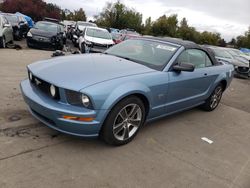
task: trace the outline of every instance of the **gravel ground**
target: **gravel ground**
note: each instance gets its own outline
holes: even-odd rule
[[[21,50],[9,49],[0,49],[0,83],[1,87],[0,100],[0,187],[25,187],[63,187],[67,188],[73,187],[165,187],[171,188],[177,187],[208,188],[215,187],[230,188],[235,187],[250,188],[250,182],[250,104],[250,80],[234,79],[230,87],[224,95],[221,105],[213,112],[208,113],[195,109],[165,118],[146,125],[137,136],[135,140],[129,144],[121,147],[111,147],[106,145],[98,140],[87,140],[62,134],[48,128],[36,120],[29,114],[21,96],[19,82],[27,77],[26,66],[35,61],[50,58],[52,51],[26,49],[23,41],[19,43],[25,48]],[[201,137],[206,137],[214,141],[212,145],[201,140]]]

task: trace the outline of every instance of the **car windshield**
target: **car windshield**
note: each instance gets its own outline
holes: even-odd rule
[[[136,63],[142,64],[146,66],[157,70],[161,70],[164,68],[171,58],[174,55],[178,48],[177,46],[165,43],[153,41],[138,39],[131,39],[123,42],[105,51],[106,54],[108,54],[120,57],[128,60],[133,61]]]
[[[35,28],[45,31],[54,32],[52,33],[57,33],[57,25],[52,23],[41,22],[37,22],[37,25],[36,23]]]
[[[18,23],[18,17],[14,15],[5,15],[6,18],[10,23],[15,24],[13,23]]]
[[[90,37],[100,38],[104,39],[108,39],[112,40],[112,38],[109,32],[105,30],[96,29],[92,28],[88,28],[86,32],[86,35]]]
[[[232,57],[227,51],[220,49],[213,48],[213,50],[215,54],[215,56],[221,57],[224,58],[232,59]]]

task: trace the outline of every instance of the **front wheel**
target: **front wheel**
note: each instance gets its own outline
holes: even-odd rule
[[[145,108],[143,103],[138,97],[132,96],[127,98],[126,98],[119,102],[111,111],[104,123],[102,130],[101,135],[105,142],[109,144],[118,146],[119,145],[123,145],[129,143],[136,135],[143,124],[145,120]]]
[[[223,88],[222,84],[219,84],[214,90],[212,94],[210,96],[201,107],[206,111],[212,111],[217,108],[217,107],[219,104],[222,97],[223,92]]]
[[[81,43],[81,51],[80,49],[81,53],[86,53],[85,44],[83,43]]]

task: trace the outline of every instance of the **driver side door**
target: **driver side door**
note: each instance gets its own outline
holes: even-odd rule
[[[182,63],[182,62],[194,64],[195,68],[193,72],[189,72],[183,71],[180,72],[172,70],[169,71],[169,86],[167,104],[167,113],[173,113],[179,111],[201,104],[206,98],[209,88],[212,84],[215,77],[208,68],[213,66],[212,62],[206,52],[199,49],[187,49],[181,53],[177,60],[174,64]]]

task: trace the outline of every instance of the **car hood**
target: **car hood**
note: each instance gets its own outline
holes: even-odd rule
[[[51,37],[56,35],[56,33],[42,30],[34,28],[32,28],[31,30],[30,28],[30,33],[33,35],[35,35],[47,37]]]
[[[236,61],[238,66],[247,67],[249,67],[249,61],[246,59],[240,56],[236,56],[238,57],[235,57],[235,61]]]
[[[95,37],[85,36],[85,39],[91,42],[101,44],[105,44],[109,45],[114,44],[114,43],[112,39],[107,39],[97,38]]]
[[[249,67],[249,62],[247,61],[245,61],[241,59],[235,58],[236,59],[232,59],[216,56],[215,56],[217,60],[221,60],[225,62],[226,60],[226,62],[231,64],[235,66],[242,67]]]
[[[28,69],[37,77],[45,81],[60,87],[76,91],[79,91],[84,88],[98,83],[118,78],[123,77],[157,71],[143,65],[133,62],[114,56],[103,54],[85,54],[83,55],[74,55],[63,57],[54,58],[49,60],[42,61],[28,65]]]
[[[239,56],[242,57],[247,60],[250,61],[250,56],[242,54]]]

